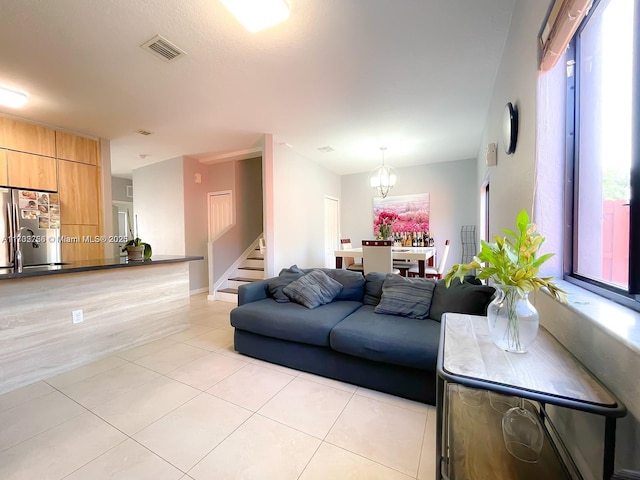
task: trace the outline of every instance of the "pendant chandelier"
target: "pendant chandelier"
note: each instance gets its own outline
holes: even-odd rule
[[[392,167],[385,165],[384,158],[384,154],[387,148],[388,147],[381,147],[382,155],[382,164],[369,173],[369,183],[376,193],[383,198],[385,198],[396,183],[397,179],[397,175],[395,169]]]

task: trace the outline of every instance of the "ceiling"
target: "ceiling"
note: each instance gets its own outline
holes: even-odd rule
[[[135,167],[183,155],[209,162],[260,147],[264,133],[272,133],[276,143],[285,143],[300,154],[339,174],[368,171],[381,162],[380,146],[387,146],[386,162],[398,167],[476,157],[515,0],[290,0],[291,16],[286,22],[254,34],[243,29],[218,0],[109,0],[1,0],[0,33],[0,85],[28,91],[31,101],[18,111],[0,106],[0,112],[111,140],[112,174],[127,177]],[[158,33],[188,54],[169,64],[139,47]],[[316,149],[327,145],[335,150],[325,154]],[[153,133],[147,137],[136,133],[140,128]]]

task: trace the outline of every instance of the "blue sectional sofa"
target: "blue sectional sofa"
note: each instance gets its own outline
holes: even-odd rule
[[[364,277],[359,273],[345,270],[319,269],[342,286],[339,294],[330,302],[311,309],[288,299],[282,292],[288,285],[312,270],[298,270],[295,266],[281,272],[280,276],[240,286],[238,305],[231,313],[231,323],[234,328],[234,345],[237,352],[274,363],[430,404],[435,404],[436,368],[440,330],[440,317],[445,311],[484,315],[494,289],[475,282],[455,283],[448,290],[442,281],[419,279],[402,279],[398,276],[371,273]],[[426,304],[428,311],[426,318],[417,318],[375,311],[385,294],[385,303],[390,298],[392,281],[398,294],[403,295],[404,283],[411,299],[398,307],[412,305],[417,296],[408,290],[418,285],[425,293],[423,298],[418,298],[421,309]],[[423,309],[420,316],[426,317]]]

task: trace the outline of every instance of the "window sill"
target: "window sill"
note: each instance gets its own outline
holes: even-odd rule
[[[566,281],[562,280],[555,280],[556,284],[567,292],[568,302],[564,306],[592,323],[600,330],[621,342],[640,356],[640,313]]]

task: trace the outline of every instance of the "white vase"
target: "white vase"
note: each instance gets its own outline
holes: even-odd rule
[[[520,353],[525,353],[535,340],[539,326],[539,318],[537,310],[529,301],[528,296],[529,292],[519,292],[515,286],[495,284],[497,296],[489,305],[487,313],[488,319],[488,324],[492,339],[498,347],[509,352]]]

